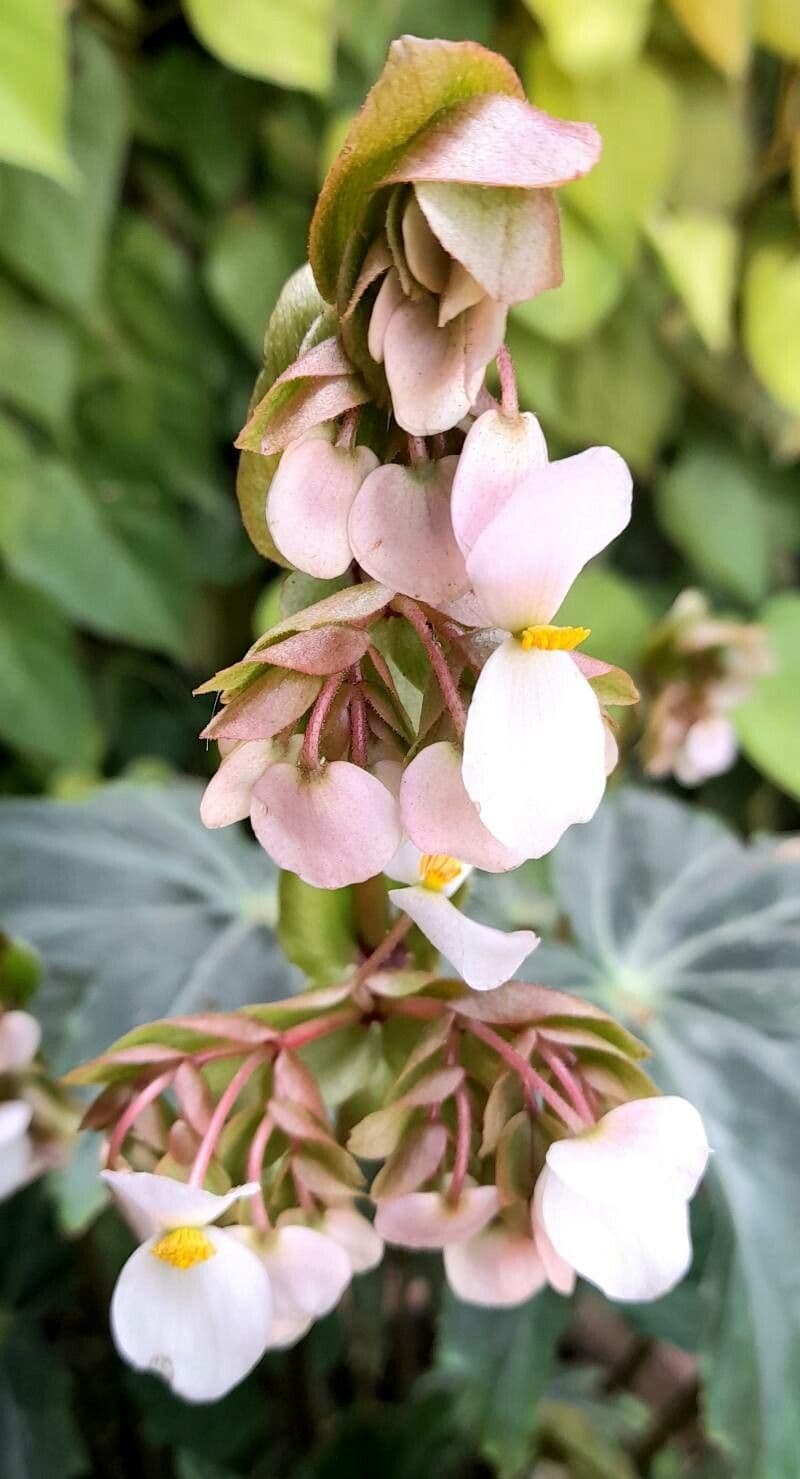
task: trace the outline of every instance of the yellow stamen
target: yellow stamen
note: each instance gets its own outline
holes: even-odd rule
[[[446,886],[454,881],[461,871],[462,865],[456,858],[443,854],[425,854],[420,858],[419,867],[420,876],[424,886],[436,892],[442,891]]]
[[[549,625],[534,625],[523,630],[520,635],[521,645],[526,652],[533,649],[544,650],[564,650],[569,651],[575,649],[591,635],[591,629],[583,627],[576,627]]]
[[[216,1253],[215,1247],[201,1227],[179,1227],[165,1234],[153,1246],[151,1251],[154,1256],[178,1269],[187,1270],[207,1260]]]

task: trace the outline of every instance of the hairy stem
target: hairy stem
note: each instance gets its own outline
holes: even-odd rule
[[[113,1169],[126,1138],[136,1120],[146,1107],[156,1100],[171,1084],[177,1065],[173,1065],[170,1069],[151,1080],[136,1094],[121,1115],[110,1138],[106,1159],[107,1168]]]
[[[249,1148],[247,1163],[247,1180],[253,1182],[257,1182],[259,1187],[258,1193],[253,1197],[250,1204],[254,1223],[262,1232],[270,1231],[271,1225],[267,1211],[261,1184],[265,1152],[274,1127],[272,1116],[268,1111],[261,1120]]]
[[[499,1034],[483,1023],[470,1019],[463,1022],[464,1029],[493,1049],[517,1074],[531,1092],[540,1094],[543,1099],[573,1133],[581,1133],[586,1127],[583,1120],[555,1088],[533,1068],[523,1056]]]
[[[265,1054],[262,1048],[247,1057],[240,1066],[223,1092],[210,1118],[208,1127],[199,1146],[188,1181],[189,1185],[196,1188],[203,1187],[206,1174],[220,1135],[230,1112],[244,1086],[265,1060]]]
[[[519,402],[516,378],[511,355],[505,343],[497,352],[496,361],[501,387],[501,403],[503,414],[509,417],[513,417],[519,415]]]
[[[466,725],[466,710],[452,676],[444,654],[426,617],[417,603],[405,596],[397,596],[391,604],[407,620],[419,637],[426,651],[454,726],[458,739],[462,741]]]
[[[334,700],[344,678],[344,672],[332,675],[327,679],[313,706],[304,737],[300,758],[300,764],[309,769],[315,769],[319,762],[319,749],[322,732]]]

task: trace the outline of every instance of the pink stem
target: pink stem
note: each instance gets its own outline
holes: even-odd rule
[[[361,1013],[355,1008],[347,1008],[327,1016],[299,1024],[283,1033],[281,1039],[282,1046],[286,1049],[295,1050],[309,1043],[360,1021]]]
[[[362,963],[355,972],[350,983],[351,991],[355,989],[364,983],[383,961],[389,957],[411,928],[413,922],[407,915],[400,915],[381,942]]]
[[[265,1152],[274,1127],[271,1114],[267,1112],[261,1121],[252,1140],[247,1159],[247,1180],[253,1182],[258,1182],[259,1190],[251,1202],[254,1223],[263,1231],[269,1231],[271,1226],[267,1211],[261,1184]]]
[[[344,678],[344,672],[332,675],[327,679],[314,704],[306,729],[299,763],[309,769],[315,769],[319,762],[319,748],[322,732],[334,700]]]
[[[354,690],[350,705],[351,758],[356,765],[365,768],[367,763],[368,732],[365,699],[358,685]],[[361,683],[361,674],[360,665],[357,665],[354,680],[357,685]]]
[[[518,415],[519,411],[519,405],[517,385],[512,359],[507,347],[504,343],[499,349],[496,356],[496,361],[501,387],[501,402],[503,414],[510,417]]]
[[[418,605],[408,597],[398,595],[392,603],[393,607],[407,619],[420,638],[429,658],[444,700],[449,711],[459,740],[463,739],[466,723],[466,711],[454,682],[444,654],[437,641],[426,618]]]
[[[459,1201],[468,1167],[471,1145],[471,1115],[468,1092],[463,1082],[456,1091],[454,1096],[456,1108],[456,1144],[454,1161],[450,1185],[448,1191],[448,1199],[454,1204]]]
[[[536,1044],[536,1050],[565,1090],[576,1109],[589,1126],[595,1122],[595,1116],[590,1105],[579,1077],[572,1072],[557,1050],[543,1043],[540,1035]]]
[[[265,1053],[263,1049],[259,1049],[245,1059],[222,1094],[211,1116],[208,1127],[199,1146],[188,1181],[189,1185],[196,1188],[203,1186],[208,1168],[220,1135],[228,1116],[242,1089],[252,1076],[265,1060]]]
[[[354,408],[344,413],[336,440],[336,446],[348,451],[352,450],[355,444],[360,418],[360,408]]]
[[[467,1019],[462,1021],[462,1027],[487,1044],[515,1071],[530,1090],[539,1094],[559,1116],[567,1127],[575,1133],[580,1133],[587,1127],[572,1107],[547,1080],[542,1077],[515,1048],[491,1028],[480,1022]]]
[[[408,442],[409,456],[412,467],[428,462],[428,452],[426,443],[424,438],[408,435]]]
[[[174,1065],[167,1071],[150,1080],[132,1099],[118,1120],[109,1141],[106,1157],[107,1168],[113,1169],[126,1138],[136,1120],[145,1108],[159,1097],[171,1084],[176,1069]]]

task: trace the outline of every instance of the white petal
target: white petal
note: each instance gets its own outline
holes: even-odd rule
[[[232,1189],[223,1195],[217,1195],[201,1188],[195,1188],[168,1176],[151,1173],[105,1170],[100,1175],[110,1188],[121,1211],[136,1229],[148,1224],[153,1231],[188,1226],[204,1226],[216,1220],[239,1200],[254,1195],[258,1189],[258,1183],[249,1183]]]
[[[378,363],[383,363],[386,331],[390,320],[396,310],[406,299],[396,270],[391,269],[384,278],[373,306],[368,332],[368,341],[367,345],[370,356]]]
[[[208,1402],[222,1397],[247,1375],[267,1348],[272,1307],[269,1280],[261,1260],[247,1245],[216,1228],[206,1233],[215,1250],[211,1257],[189,1269],[179,1269],[152,1254],[153,1239],[141,1245],[125,1264],[116,1285],[111,1306],[112,1333],[119,1352],[134,1368],[160,1374],[176,1394],[191,1402]]]
[[[499,410],[489,410],[480,415],[470,428],[460,456],[453,484],[452,501],[452,521],[456,538],[464,554],[468,555],[482,533],[521,486],[532,470],[547,465],[547,450],[544,436],[537,418],[530,413],[508,416]]]
[[[0,1074],[23,1072],[30,1064],[38,1051],[41,1038],[41,1026],[31,1014],[22,1010],[8,1010],[0,1015]]]
[[[531,470],[525,482],[488,525],[474,545],[467,561],[468,574],[491,623],[515,633],[530,625],[550,623],[582,567],[624,529],[630,519],[632,481],[627,465],[609,448],[593,448],[578,455]]]
[[[203,824],[209,828],[223,827],[248,818],[250,814],[252,789],[273,759],[284,752],[270,740],[240,741],[224,756],[215,775],[207,785],[200,803],[200,814]]]
[[[410,839],[404,839],[384,869],[384,873],[392,880],[408,885],[417,885],[420,880],[420,863],[423,853]]]
[[[465,1302],[488,1307],[512,1307],[530,1300],[546,1283],[544,1268],[532,1238],[510,1233],[501,1224],[489,1228],[467,1242],[455,1243],[445,1247],[443,1256],[446,1275],[453,1292]]]
[[[270,1326],[267,1350],[284,1350],[293,1346],[304,1337],[314,1322],[313,1317],[299,1312],[286,1313],[274,1314]]]
[[[649,1187],[657,1194],[686,1200],[692,1196],[707,1166],[709,1148],[701,1116],[691,1103],[674,1095],[629,1101],[606,1113],[595,1128],[574,1138],[555,1142],[548,1150],[547,1163],[564,1183],[586,1196],[637,1207],[649,1194]]]
[[[507,320],[507,310],[505,306],[487,297],[465,312],[463,316],[465,328],[465,375],[467,392],[470,406],[474,403],[482,386],[487,366],[495,357],[504,340]]]
[[[399,790],[402,824],[418,846],[415,852],[450,854],[488,872],[502,872],[518,867],[523,858],[503,846],[483,825],[474,804],[465,791],[461,769],[461,753],[456,745],[445,740],[428,746],[417,754],[403,774]],[[407,883],[417,882],[419,877],[393,872],[389,866],[385,871],[392,877]]]
[[[486,296],[483,288],[461,263],[453,260],[450,265],[450,270],[446,287],[440,298],[438,320],[440,327],[444,326],[466,309],[474,306]]]
[[[0,1104],[0,1200],[10,1196],[30,1179],[34,1173],[31,1143],[27,1132],[32,1116],[31,1108],[27,1103],[18,1100]]]
[[[283,1318],[298,1315],[315,1319],[327,1314],[339,1301],[350,1280],[352,1272],[350,1262],[343,1248],[330,1237],[307,1226],[287,1224],[278,1228],[265,1242],[261,1255],[270,1279],[276,1316]]]
[[[447,283],[450,270],[449,258],[430,227],[412,191],[403,214],[402,225],[403,245],[408,265],[417,282],[433,293],[442,293]]]
[[[542,1173],[541,1215],[544,1227],[558,1254],[580,1274],[601,1289],[611,1299],[640,1301],[658,1298],[678,1283],[689,1269],[692,1258],[687,1203],[679,1198],[656,1195],[650,1187],[635,1213],[612,1202],[601,1203],[586,1197],[565,1184],[548,1166]]]
[[[490,656],[478,679],[468,713],[464,744],[463,778],[467,792],[478,807],[481,822],[505,845],[524,857],[540,857],[552,849],[568,826],[592,818],[605,790],[605,741],[600,709],[592,689],[566,651],[525,650],[511,637]]]
[[[341,1245],[348,1258],[353,1274],[361,1274],[379,1266],[383,1256],[384,1244],[371,1222],[353,1209],[348,1207],[331,1207],[324,1214],[320,1224],[321,1231]]]
[[[544,1170],[537,1179],[532,1202],[532,1227],[534,1239],[549,1284],[557,1292],[568,1297],[574,1292],[576,1281],[575,1270],[558,1254],[547,1233],[542,1219],[541,1208],[542,1194],[546,1184]]]
[[[479,923],[462,914],[443,893],[423,887],[389,891],[389,896],[393,903],[408,914],[431,942],[462,976],[468,985],[476,990],[491,990],[507,981],[539,942],[537,936],[530,930],[520,930],[507,933]]]

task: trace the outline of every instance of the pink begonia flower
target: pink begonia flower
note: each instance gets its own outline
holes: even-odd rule
[[[370,1271],[380,1264],[384,1250],[383,1241],[370,1221],[350,1206],[334,1206],[326,1209],[317,1223],[320,1231],[339,1244],[347,1256],[353,1273],[357,1275]]]
[[[548,457],[545,439],[537,418],[531,413],[508,414],[501,410],[489,410],[480,415],[471,426],[462,449],[453,485],[452,516],[455,536],[465,557],[469,555],[478,538],[533,471],[547,465]]]
[[[466,1185],[456,1203],[451,1202],[446,1193],[430,1191],[414,1192],[381,1200],[376,1210],[375,1227],[380,1236],[387,1242],[414,1249],[438,1249],[474,1238],[496,1215],[501,1205],[497,1187]]]
[[[296,1343],[307,1331],[315,1320],[324,1316],[336,1306],[350,1282],[353,1270],[345,1250],[331,1237],[306,1225],[286,1223],[271,1232],[256,1236],[251,1245],[257,1252],[268,1274],[272,1297],[272,1314],[268,1344],[268,1349],[284,1349]]]
[[[38,1050],[41,1039],[41,1027],[37,1020],[28,1012],[21,1010],[8,1010],[0,1014],[0,1075],[22,1073],[30,1066]]]
[[[623,460],[608,448],[595,448],[576,456],[534,468],[466,552],[467,571],[490,625],[510,634],[488,659],[479,676],[468,713],[464,743],[463,779],[467,792],[478,808],[482,824],[505,845],[525,857],[540,857],[553,847],[569,825],[591,819],[602,797],[606,778],[606,743],[600,707],[592,689],[570,654],[589,634],[588,629],[552,626],[553,618],[581,568],[626,526],[631,514],[631,477]],[[470,527],[479,465],[473,464],[471,478],[455,482],[453,498],[454,528]]]
[[[257,1184],[238,1187],[221,1196],[151,1172],[109,1172],[102,1173],[126,1217],[145,1240],[126,1262],[118,1278],[111,1304],[111,1331],[120,1354],[136,1369],[160,1374],[176,1394],[191,1402],[217,1401],[242,1380],[260,1359],[269,1344],[272,1304],[269,1276],[259,1257],[230,1231],[209,1225],[240,1199],[256,1193]]]
[[[353,502],[348,529],[351,549],[360,566],[371,576],[393,590],[438,607],[453,601],[467,593],[469,585],[464,559],[452,530],[450,506],[451,488],[459,459],[452,456],[407,467],[395,464],[380,467],[365,480]]]
[[[730,719],[723,715],[710,715],[695,721],[686,733],[673,765],[675,777],[684,786],[695,786],[730,769],[737,757],[738,743],[735,729]]]
[[[461,751],[453,742],[439,741],[420,751],[403,772],[399,792],[401,818],[404,831],[422,853],[448,853],[483,871],[494,873],[504,872],[519,866],[524,857],[503,846],[483,825],[474,802],[469,797],[463,784]]]
[[[31,1106],[21,1100],[12,1100],[0,1105],[0,1201],[8,1197],[30,1181],[36,1173],[32,1144],[29,1134],[32,1112]]]
[[[312,771],[285,761],[271,765],[254,787],[250,820],[259,843],[280,867],[298,875],[303,881],[320,888],[340,888],[379,875],[402,841],[398,802],[378,778],[349,761],[323,762]]]
[[[222,757],[217,771],[205,788],[200,805],[200,817],[206,828],[222,828],[244,819],[250,816],[253,789],[271,763],[285,757],[285,747],[275,740],[253,740],[234,743]]]
[[[534,1199],[534,1237],[551,1281],[559,1288],[558,1277],[566,1286],[569,1268],[596,1285],[611,1299],[639,1301],[656,1299],[673,1288],[687,1272],[692,1259],[688,1206],[707,1165],[709,1149],[701,1117],[693,1106],[679,1097],[656,1097],[624,1103],[608,1112],[595,1127],[572,1139],[557,1140],[550,1146]],[[548,1268],[548,1252],[560,1261]]]
[[[444,1268],[449,1285],[460,1300],[477,1305],[492,1307],[512,1307],[526,1302],[542,1289],[546,1282],[545,1270],[532,1235],[507,1227],[502,1222],[491,1225],[466,1242],[450,1243],[444,1249]]]
[[[378,467],[378,457],[366,446],[347,447],[333,445],[325,438],[315,437],[290,444],[284,453],[269,489],[266,513],[268,527],[278,550],[297,569],[319,578],[332,578],[346,572],[352,558],[348,534],[348,519],[353,502],[366,477]]]

